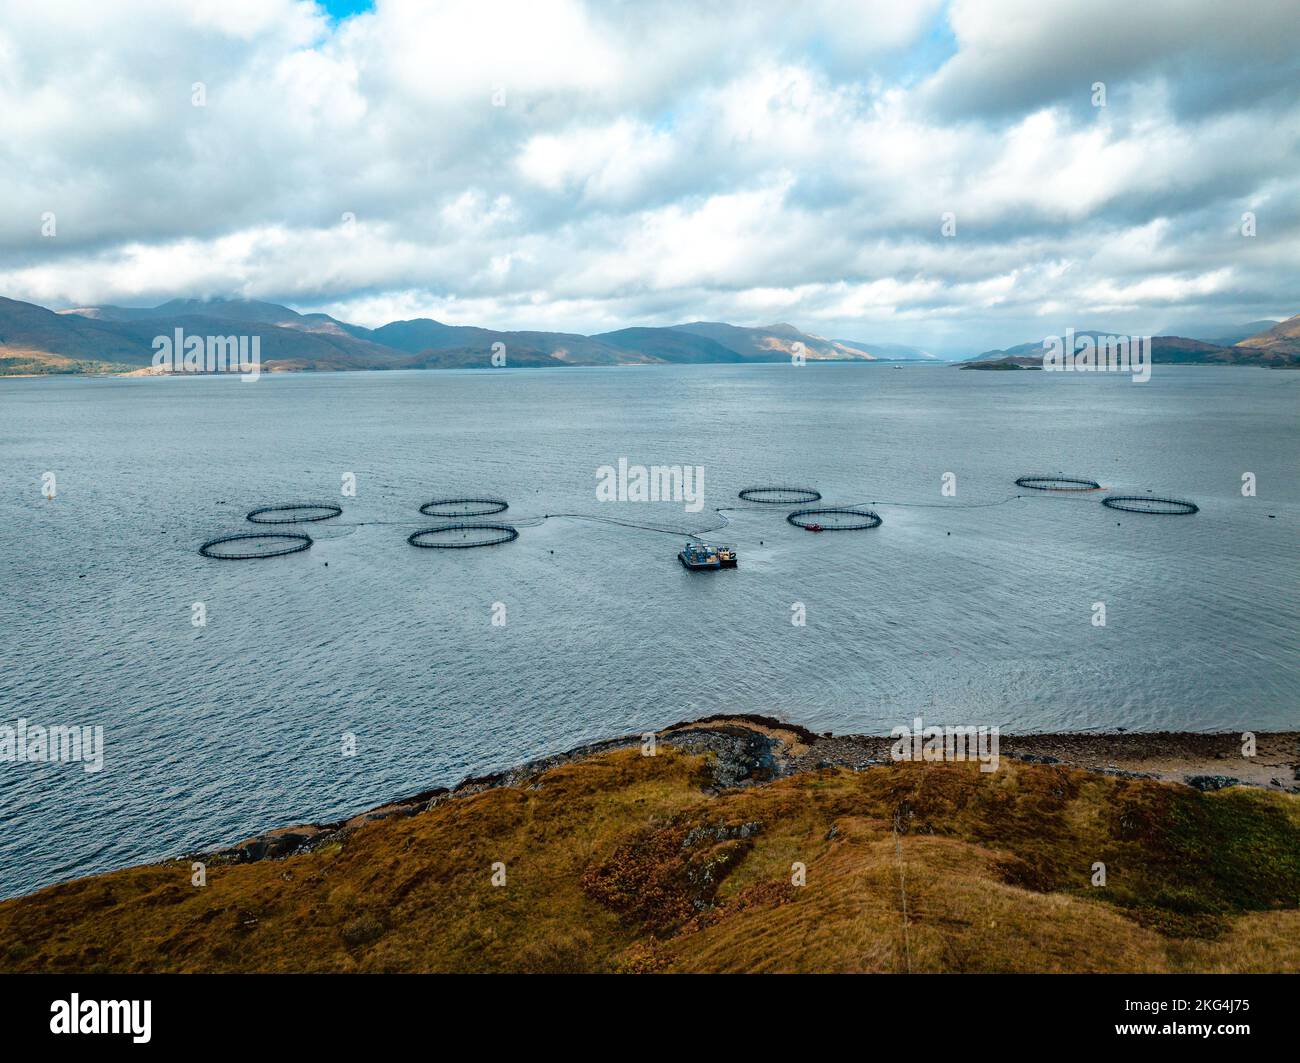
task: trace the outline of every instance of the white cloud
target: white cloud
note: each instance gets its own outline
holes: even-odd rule
[[[672,136],[665,131],[657,131],[644,123],[622,118],[598,128],[581,127],[554,134],[540,134],[529,139],[523,146],[518,159],[518,166],[523,177],[550,192],[574,195],[593,205],[635,203],[638,197],[648,195],[654,186],[668,178],[670,167],[679,161]]]
[[[923,98],[948,113],[1032,110],[1064,100],[1091,107],[1092,86],[1100,80],[1111,95],[1123,91],[1128,82],[1148,83],[1154,75],[1171,75],[1193,87],[1212,87],[1220,77],[1248,71],[1261,87],[1273,83],[1279,71],[1294,67],[1293,34],[1297,11],[1292,0],[1259,0],[1247,6],[1226,4],[1219,0],[1066,0],[952,0],[948,18],[960,48],[924,86]],[[1219,105],[1231,105],[1230,93],[1219,92]]]
[[[376,11],[333,24],[306,0],[0,3],[0,294],[51,304],[144,303],[178,295],[240,295],[286,301],[368,323],[429,313],[462,323],[584,331],[711,316],[756,323],[784,317],[827,334],[983,348],[1040,332],[1043,309],[1130,315],[1217,317],[1226,321],[1289,313],[1299,286],[1300,101],[1277,88],[1294,69],[1280,3],[1226,13],[1206,0],[1172,2],[958,0],[948,12],[957,51],[939,60],[931,37],[937,4],[702,5],[670,0],[627,7],[565,0],[499,3],[380,0]],[[1258,212],[1260,237],[1245,242],[1236,230],[1243,209]],[[1108,107],[1095,109],[1086,100],[1093,79],[1108,80]],[[943,212],[957,214],[957,238],[939,235]],[[58,236],[40,236],[44,212],[57,215]],[[191,106],[193,83],[206,86],[207,106]]]

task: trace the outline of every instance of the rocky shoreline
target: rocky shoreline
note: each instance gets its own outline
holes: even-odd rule
[[[1112,776],[1178,783],[1206,792],[1238,785],[1300,794],[1300,731],[1257,733],[1255,756],[1244,757],[1240,732],[1206,734],[1183,732],[1037,734],[1000,737],[1000,756],[1031,763],[1056,764]],[[775,718],[751,714],[730,714],[678,722],[656,732],[655,740],[691,753],[712,753],[713,784],[719,791],[811,771],[840,767],[860,771],[893,763],[890,752],[895,740],[887,736],[819,734]],[[635,734],[590,743],[488,775],[467,778],[453,787],[439,787],[393,800],[340,821],[277,828],[219,850],[190,854],[185,857],[219,865],[278,859],[313,851],[364,825],[379,820],[417,815],[445,802],[502,787],[523,786],[553,768],[607,752],[642,746],[643,735]]]

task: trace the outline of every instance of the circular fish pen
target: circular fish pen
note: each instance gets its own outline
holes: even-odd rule
[[[1199,507],[1190,501],[1148,496],[1109,496],[1102,499],[1102,504],[1108,508],[1128,512],[1161,515],[1190,515],[1199,512]]]
[[[499,545],[513,541],[519,537],[517,529],[511,525],[488,523],[454,523],[413,532],[408,538],[408,543],[413,546],[428,549],[464,549]],[[460,532],[460,539],[442,538],[430,540],[426,537],[448,536]]]
[[[1053,476],[1022,476],[1015,481],[1016,485],[1022,487],[1034,490],[1049,491],[1090,491],[1100,489],[1101,484],[1090,479]]]
[[[794,526],[811,531],[844,531],[873,529],[880,526],[884,520],[874,511],[860,508],[840,507],[798,509],[787,515],[787,521]]]
[[[210,559],[231,560],[250,560],[284,556],[309,549],[313,542],[311,537],[302,533],[276,532],[250,532],[222,536],[203,543],[199,549],[199,554]],[[246,544],[241,547],[222,549],[215,548],[232,543]],[[269,545],[259,548],[252,547],[253,542],[290,545]]]
[[[333,504],[307,503],[297,503],[272,506],[259,507],[246,514],[246,520],[259,524],[294,524],[316,522],[331,519],[342,514],[342,508]]]
[[[748,502],[777,505],[799,505],[821,500],[821,493],[812,488],[793,486],[760,486],[745,488],[739,492],[739,498]]]
[[[433,517],[459,518],[491,515],[508,510],[508,503],[504,500],[493,498],[457,498],[430,501],[421,506],[419,512],[423,515]]]

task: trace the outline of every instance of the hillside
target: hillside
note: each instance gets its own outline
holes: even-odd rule
[[[428,370],[467,368],[482,368],[490,364],[492,354],[491,345],[472,343],[468,346],[428,350],[416,355],[407,356],[401,368]],[[506,346],[507,366],[515,368],[559,368],[568,365],[597,364],[611,364],[568,360],[569,350],[514,342]]]
[[[74,315],[62,315],[32,304],[0,297],[0,358],[38,358],[42,356],[59,356],[63,359],[99,361],[138,365],[147,363],[137,341],[120,333],[114,324]]]
[[[451,325],[428,318],[394,321],[370,330],[321,313],[303,314],[277,303],[236,299],[175,299],[153,307],[87,306],[55,311],[28,303],[0,298],[0,375],[68,373],[117,373],[151,365],[154,337],[173,334],[178,327],[191,335],[260,335],[263,369],[276,371],[470,368],[490,366],[493,355],[503,349],[509,366],[538,367],[787,362],[800,350],[809,361],[938,360],[918,346],[825,339],[784,323],[754,328],[701,320],[668,327],[631,327],[593,335],[532,330],[501,330],[465,325]],[[1153,338],[1153,358],[1159,363],[1259,365],[1285,367],[1300,366],[1300,317],[1294,317],[1230,347],[1174,335]],[[1042,341],[1033,341],[1002,350],[985,351],[967,362],[1041,360]],[[1100,330],[1077,335],[1103,335]]]
[[[79,360],[55,354],[16,347],[0,347],[0,377],[63,375],[116,375],[129,373],[138,367],[115,362],[92,360]]]
[[[58,313],[27,303],[0,298],[0,362],[22,356],[41,364],[50,355],[88,363],[114,363],[117,367],[142,368],[150,365],[154,356],[153,339],[160,335],[172,336],[178,328],[188,335],[260,335],[263,366],[273,369],[319,369],[396,368],[405,360],[402,353],[351,335],[322,315],[300,316],[287,308],[264,303],[179,301],[152,308],[96,307]]]
[[[120,322],[175,317],[206,317],[221,320],[239,320],[288,325],[300,320],[303,316],[283,305],[253,300],[220,300],[174,299],[154,307],[125,307],[106,305],[64,309],[57,313],[90,318],[97,321]]]
[[[191,857],[95,876],[0,903],[0,969],[7,971],[947,971],[1300,971],[1300,795],[1210,780],[1199,789],[1128,770],[1081,771],[1035,749],[1159,770],[1182,758],[1231,759],[1237,736],[1053,736],[1004,742],[1000,770],[983,774],[975,764],[892,763],[886,739],[838,739],[748,716],[684,724],[661,731],[655,756],[642,756],[639,738],[619,740],[385,806],[345,823],[277,831],[204,858],[207,884],[193,885]],[[1296,734],[1260,736],[1260,758],[1291,780]],[[1106,866],[1106,884],[1093,885],[1098,860]],[[1164,751],[1143,761],[1141,748]]]
[[[1191,337],[1219,347],[1232,347],[1243,340],[1268,330],[1278,323],[1275,319],[1260,319],[1235,325],[1226,325],[1202,322],[1180,322],[1156,330],[1162,335]]]
[[[140,355],[137,364],[149,365],[153,357],[153,340],[158,335],[173,335],[176,328],[188,335],[256,335],[260,337],[261,355],[264,367],[273,370],[331,370],[399,368],[406,359],[402,353],[343,333],[326,330],[316,331],[296,326],[274,325],[245,319],[185,314],[127,320],[112,325],[119,334],[136,342]]]
[[[283,305],[254,300],[228,299],[203,300],[195,299],[174,299],[155,307],[131,308],[112,306],[97,306],[59,310],[59,314],[71,314],[109,322],[127,322],[162,319],[189,318],[205,318],[220,323],[241,322],[246,326],[250,323],[266,324],[308,332],[366,340],[372,340],[372,330],[342,322],[323,313],[302,314]]]
[[[504,344],[507,359],[516,364],[524,364],[529,359],[544,355],[552,365],[610,365],[645,360],[634,352],[626,351],[603,342],[598,338],[575,334],[532,331],[502,331],[470,326],[451,326],[428,318],[389,323],[369,333],[374,341],[396,350],[420,355],[419,367],[433,368],[443,364],[461,364],[455,359],[440,359],[433,355],[440,351],[478,354],[478,365],[488,365],[495,344]]]
[[[788,361],[795,352],[795,342],[803,343],[806,358],[819,360],[875,360],[873,355],[842,343],[805,333],[789,324],[778,324],[757,328],[747,328],[719,322],[699,321],[673,326],[674,329],[710,339],[740,355],[747,361]]]
[[[883,360],[910,361],[944,361],[940,357],[922,348],[897,343],[867,342],[847,340],[836,340],[835,343],[871,354],[875,358]]]
[[[0,373],[91,372],[101,362],[131,369],[151,364],[153,338],[181,328],[190,334],[236,335],[255,333],[261,337],[263,368],[272,371],[483,367],[503,345],[508,365],[519,367],[603,366],[675,363],[708,364],[787,360],[801,341],[809,360],[869,360],[873,356],[841,343],[806,334],[788,324],[752,329],[716,323],[697,323],[679,328],[634,327],[592,336],[532,330],[510,331],[448,324],[427,318],[395,321],[371,330],[323,314],[302,314],[280,304],[251,300],[175,299],[153,307],[87,306],[55,311],[12,300],[0,300]],[[707,332],[718,332],[725,340],[713,339]]]
[[[686,332],[678,329],[633,327],[597,335],[592,338],[622,349],[636,351],[667,363],[733,363],[745,361],[743,355],[707,337]]]
[[[1300,315],[1296,315],[1256,335],[1243,340],[1236,345],[1238,349],[1243,348],[1281,357],[1285,356],[1293,358],[1300,355]]]
[[[1264,333],[1248,338],[1233,346],[1225,346],[1180,336],[1155,336],[1150,340],[1153,364],[1210,364],[1288,367],[1300,364],[1300,343],[1293,338],[1300,335],[1300,325],[1292,324],[1300,320],[1298,316],[1282,323]],[[1002,350],[987,351],[968,359],[965,363],[1031,359],[1041,362],[1043,354],[1043,340],[1034,340]],[[1104,330],[1079,330],[1075,338],[1115,335]]]

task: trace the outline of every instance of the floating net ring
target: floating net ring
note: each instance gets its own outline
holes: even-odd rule
[[[1090,491],[1100,489],[1101,485],[1090,479],[1053,476],[1022,476],[1015,481],[1017,486],[1035,490],[1050,491]]]
[[[261,524],[294,524],[315,522],[331,519],[342,514],[342,508],[333,504],[309,503],[305,502],[272,506],[259,507],[246,514],[246,519],[251,522]]]
[[[1109,496],[1102,499],[1102,504],[1110,508],[1129,512],[1164,515],[1189,515],[1197,513],[1200,507],[1190,501],[1148,496]]]
[[[228,535],[209,540],[200,546],[199,553],[206,558],[229,560],[244,560],[277,557],[304,551],[313,545],[312,537],[302,533],[275,532],[271,533],[251,532]],[[272,542],[288,544],[255,549],[246,547],[223,550],[213,549],[224,544],[235,543],[247,543],[253,541]]]
[[[739,498],[746,501],[764,504],[799,505],[820,500],[822,496],[817,490],[806,487],[790,486],[769,486],[765,487],[749,487],[739,491]]]
[[[492,515],[508,510],[508,503],[504,500],[492,498],[458,498],[436,500],[423,504],[420,508],[420,513],[425,516],[455,518]]]
[[[408,538],[408,543],[416,547],[432,549],[459,549],[483,547],[507,543],[519,538],[518,530],[512,525],[488,523],[453,523],[414,532]],[[429,538],[449,535],[456,532],[469,533],[488,533],[481,535],[464,535],[458,540]]]
[[[809,530],[837,531],[842,530],[863,530],[877,528],[884,522],[878,514],[872,510],[857,508],[825,507],[801,509],[788,514],[787,521],[794,526]]]

